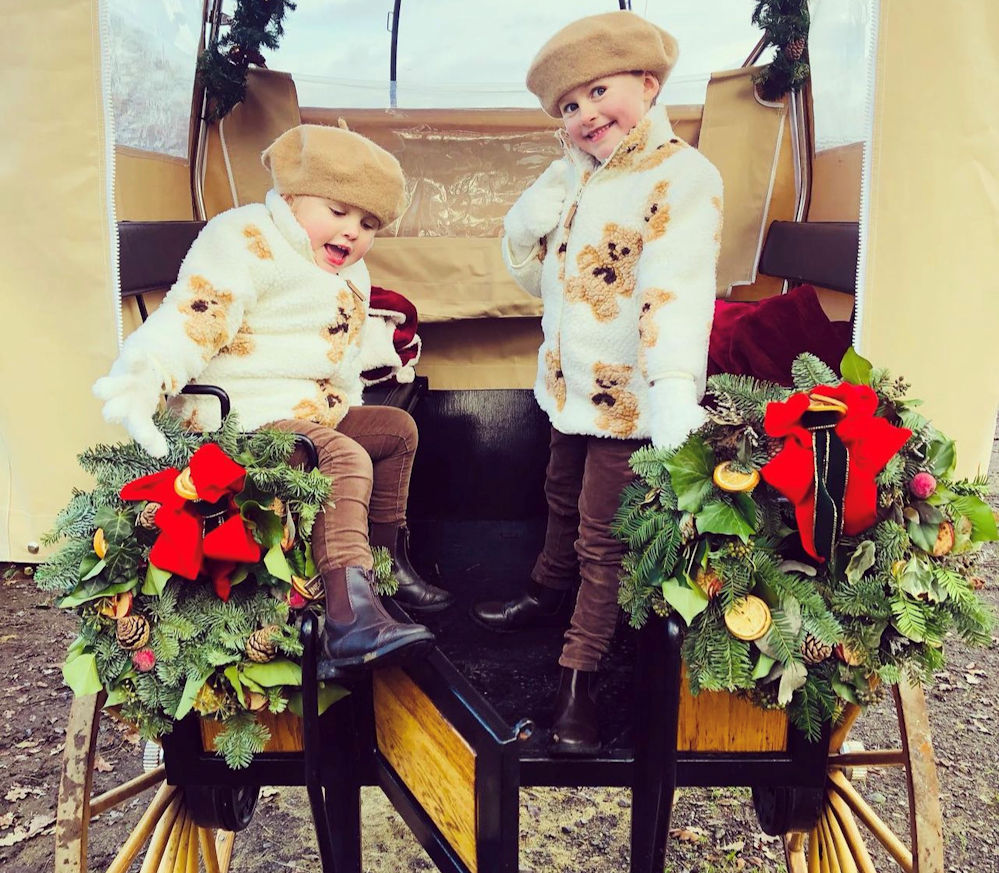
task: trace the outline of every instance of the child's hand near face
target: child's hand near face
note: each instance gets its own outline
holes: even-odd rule
[[[504,226],[508,240],[512,246],[523,249],[531,248],[550,233],[558,225],[568,194],[568,166],[564,158],[553,162],[530,187],[526,189],[504,218]]]

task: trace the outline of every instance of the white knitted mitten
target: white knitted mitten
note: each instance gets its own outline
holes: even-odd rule
[[[162,380],[152,369],[137,369],[125,372],[113,373],[97,380],[92,389],[95,396],[104,401],[102,412],[106,421],[123,425],[132,438],[153,457],[164,457],[168,452],[168,445],[165,436],[156,428],[152,417],[159,404],[162,393]]]
[[[652,443],[657,448],[667,449],[679,446],[690,433],[706,423],[707,417],[705,411],[697,402],[694,380],[681,376],[658,379],[650,388],[649,426]]]
[[[520,249],[532,248],[555,228],[559,222],[568,192],[567,187],[568,166],[564,158],[553,162],[532,185],[523,192],[504,218],[504,228],[510,245]]]

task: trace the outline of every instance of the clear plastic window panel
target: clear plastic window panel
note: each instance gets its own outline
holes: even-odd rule
[[[819,151],[862,141],[867,137],[867,92],[866,73],[871,54],[875,48],[872,43],[875,8],[874,0],[811,0],[810,9],[809,58],[814,112],[815,148]]]
[[[462,0],[403,0],[400,7],[396,84],[390,82],[392,0],[309,0],[287,15],[281,47],[267,57],[269,67],[293,73],[302,106],[353,108],[471,108],[537,107],[536,101],[523,85],[526,71],[538,47],[562,26],[582,16],[620,9],[614,0],[504,0],[503,4]],[[663,94],[669,103],[701,103],[710,72],[740,66],[762,34],[751,22],[752,3],[746,0],[641,0],[632,4],[632,9],[675,35],[680,43],[680,61]]]
[[[105,0],[110,18],[110,62],[115,141],[119,145],[184,158],[188,157],[189,124],[202,9],[201,0]]]

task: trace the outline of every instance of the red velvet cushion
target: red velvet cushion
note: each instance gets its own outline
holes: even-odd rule
[[[717,299],[709,348],[708,375],[727,373],[746,375],[790,386],[792,382],[790,367],[796,356],[804,352],[813,353],[838,373],[842,358],[852,341],[852,324],[848,322],[831,322],[821,308],[814,288],[810,285],[800,285],[783,294],[757,302],[736,302]]]

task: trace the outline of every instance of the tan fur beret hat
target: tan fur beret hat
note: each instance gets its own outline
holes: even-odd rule
[[[303,124],[289,130],[277,138],[261,155],[262,164],[271,172],[274,188],[279,194],[304,195],[323,197],[358,207],[376,216],[384,227],[400,215],[405,206],[405,183],[401,167],[395,157],[365,137],[343,128],[309,124]]]
[[[526,82],[528,89],[538,97],[544,110],[551,116],[560,117],[558,101],[568,91],[599,77],[629,71],[648,71],[655,75],[662,86],[675,64],[678,56],[678,43],[670,34],[630,11],[616,11],[582,18],[566,26],[545,43],[535,57],[529,69]]]

